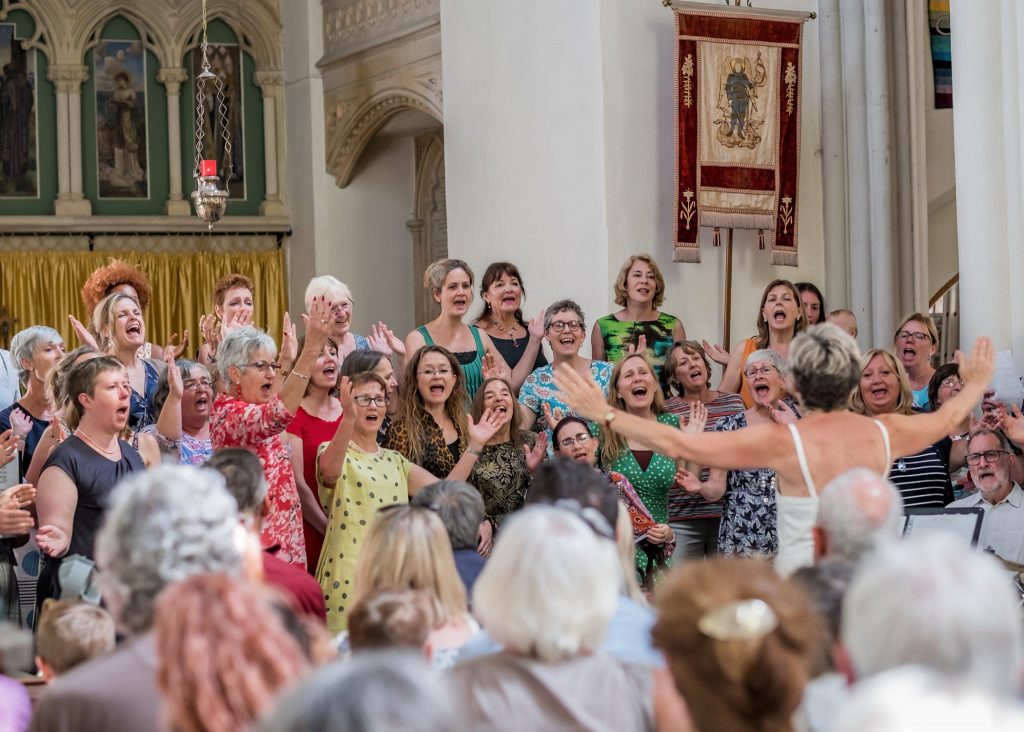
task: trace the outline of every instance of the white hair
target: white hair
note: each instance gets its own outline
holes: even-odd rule
[[[133,633],[142,633],[151,626],[155,598],[165,586],[195,574],[213,572],[236,574],[241,571],[241,552],[235,540],[239,525],[237,504],[227,490],[221,476],[214,471],[179,465],[164,465],[128,477],[115,488],[111,496],[111,506],[96,540],[96,558],[101,570],[102,587],[121,626]]]
[[[1024,729],[1024,713],[1018,703],[973,683],[967,683],[949,678],[920,667],[905,667],[887,672],[855,687],[845,703],[838,710],[831,732],[917,732],[921,730],[984,730],[988,732],[1014,732]]]
[[[877,548],[883,542],[897,540],[901,535],[903,512],[902,497],[890,481],[865,468],[855,468],[842,473],[827,484],[820,493],[817,524],[826,535],[828,553],[855,561]]]
[[[331,275],[322,275],[311,279],[305,292],[304,299],[305,307],[308,312],[315,297],[324,296],[330,303],[345,299],[354,304],[354,302],[350,289],[347,285]]]
[[[30,371],[22,366],[22,359],[31,360],[39,348],[46,344],[60,344],[63,348],[64,340],[58,331],[48,326],[36,325],[24,329],[15,334],[11,340],[10,351],[14,360],[21,380],[27,380]]]
[[[921,665],[952,677],[971,680],[992,691],[1012,693],[1019,692],[1024,665],[1022,621],[1010,578],[994,558],[967,550],[961,542],[946,534],[932,534],[904,543],[884,546],[873,556],[864,560],[847,593],[843,607],[841,637],[857,678],[866,678],[900,666]]]
[[[523,510],[509,520],[474,588],[473,605],[475,614],[497,643],[515,653],[538,656],[543,661],[554,662],[596,650],[615,611],[623,574],[614,542],[600,537],[580,518],[564,508],[536,505]]]
[[[752,364],[763,362],[767,362],[776,368],[782,378],[788,377],[790,373],[790,368],[787,360],[770,348],[756,350],[749,355],[744,364],[744,371]]]
[[[276,354],[277,348],[273,338],[265,332],[253,326],[243,326],[232,330],[224,337],[217,349],[216,358],[216,363],[222,383],[226,384],[230,381],[229,372],[230,367],[242,369],[249,363],[254,353],[261,348]]]

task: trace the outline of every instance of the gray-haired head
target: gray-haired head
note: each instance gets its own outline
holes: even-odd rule
[[[791,343],[788,356],[795,387],[805,408],[826,411],[846,410],[850,396],[859,383],[861,371],[859,349],[855,340],[846,332],[834,324],[825,322],[812,326],[797,336]]]
[[[240,369],[244,368],[246,364],[251,363],[251,358],[256,351],[263,349],[275,354],[277,350],[275,342],[269,334],[253,326],[243,326],[230,331],[223,339],[218,347],[216,356],[218,371],[223,383],[227,384],[230,380],[229,369],[233,367]]]
[[[110,507],[96,541],[96,557],[101,570],[101,582],[111,610],[123,628],[134,635],[150,628],[156,597],[164,587],[194,574],[211,572],[236,573],[241,570],[241,553],[234,539],[239,526],[237,505],[225,488],[223,479],[216,472],[187,466],[165,465],[131,476],[120,483],[112,493]]]
[[[823,535],[825,554],[843,557],[856,562],[883,543],[898,540],[901,534],[904,511],[902,499],[898,491],[889,480],[866,468],[853,468],[841,474],[825,485],[820,494],[817,525]]]
[[[10,351],[13,357],[19,373],[19,378],[24,382],[29,376],[30,372],[23,364],[23,360],[31,360],[40,349],[50,344],[59,345],[63,351],[65,341],[58,331],[48,326],[36,325],[24,329],[15,334],[11,340]]]
[[[448,533],[453,550],[476,548],[479,527],[485,516],[485,506],[479,490],[464,481],[446,479],[437,481],[421,489],[411,500],[410,504],[430,508],[438,514]]]
[[[167,369],[164,369],[159,378],[156,392],[152,401],[152,410],[154,414],[159,415],[165,403],[170,391],[169,386]],[[176,359],[175,364],[178,368],[183,382],[192,379],[192,369],[199,369],[205,373],[207,377],[210,377],[209,371],[204,364],[186,359]]]
[[[763,362],[771,364],[778,372],[781,377],[785,380],[790,374],[790,367],[786,359],[770,348],[756,350],[748,356],[744,365],[745,371],[750,365]]]
[[[421,657],[408,653],[389,651],[361,653],[344,663],[324,666],[283,698],[256,728],[257,732],[391,732],[396,729],[405,732],[460,732],[468,728],[457,715],[455,704],[444,677],[431,674]]]
[[[246,448],[233,447],[218,449],[202,466],[215,471],[224,479],[227,490],[236,501],[239,512],[253,518],[261,518],[263,505],[268,491],[268,486],[262,464],[256,454]]]
[[[970,681],[999,694],[1019,694],[1024,666],[1024,636],[1018,604],[1019,600],[1004,569],[995,559],[983,553],[968,551],[962,542],[947,534],[933,533],[912,540],[884,546],[861,565],[846,595],[843,607],[841,638],[858,681],[906,665],[921,665],[964,683]]]
[[[573,312],[577,317],[581,325],[581,329],[584,334],[586,329],[585,322],[585,316],[583,310],[576,302],[570,299],[564,299],[555,302],[546,309],[544,315],[544,327],[546,332],[549,329],[554,316],[563,312]]]

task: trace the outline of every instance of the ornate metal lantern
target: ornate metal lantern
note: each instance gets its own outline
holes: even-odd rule
[[[202,54],[202,71],[195,77],[196,109],[195,146],[195,162],[193,176],[197,182],[196,190],[191,194],[196,213],[212,232],[213,225],[223,217],[230,196],[229,183],[233,173],[230,130],[223,80],[211,71],[208,55],[207,22],[206,0],[202,1],[202,20],[203,26],[200,50]],[[211,135],[216,135],[219,127],[220,136],[223,142],[223,158],[226,162],[222,188],[220,177],[217,173],[217,160],[204,158],[208,114]],[[212,108],[207,108],[208,100],[212,101]]]

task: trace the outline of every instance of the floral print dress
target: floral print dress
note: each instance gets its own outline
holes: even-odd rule
[[[286,563],[306,565],[306,553],[302,526],[301,505],[290,459],[290,449],[281,436],[294,418],[278,395],[265,404],[254,404],[220,393],[215,399],[210,419],[211,442],[214,451],[227,447],[242,447],[253,451],[260,460],[268,483],[269,515],[265,517],[261,538],[264,547],[278,546],[276,556]]]
[[[768,469],[730,470],[727,475],[727,484],[722,511],[718,542],[720,554],[727,555],[774,557],[778,551],[778,543],[775,471]],[[718,420],[715,431],[731,431],[747,427],[745,412],[740,412]]]

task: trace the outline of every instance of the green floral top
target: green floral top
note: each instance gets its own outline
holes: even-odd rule
[[[603,339],[605,350],[605,360],[614,363],[628,353],[628,346],[636,344],[641,336],[646,337],[647,349],[646,354],[655,366],[656,375],[660,381],[663,364],[674,341],[674,330],[679,319],[673,315],[662,313],[656,321],[619,321],[613,313],[596,320]]]

